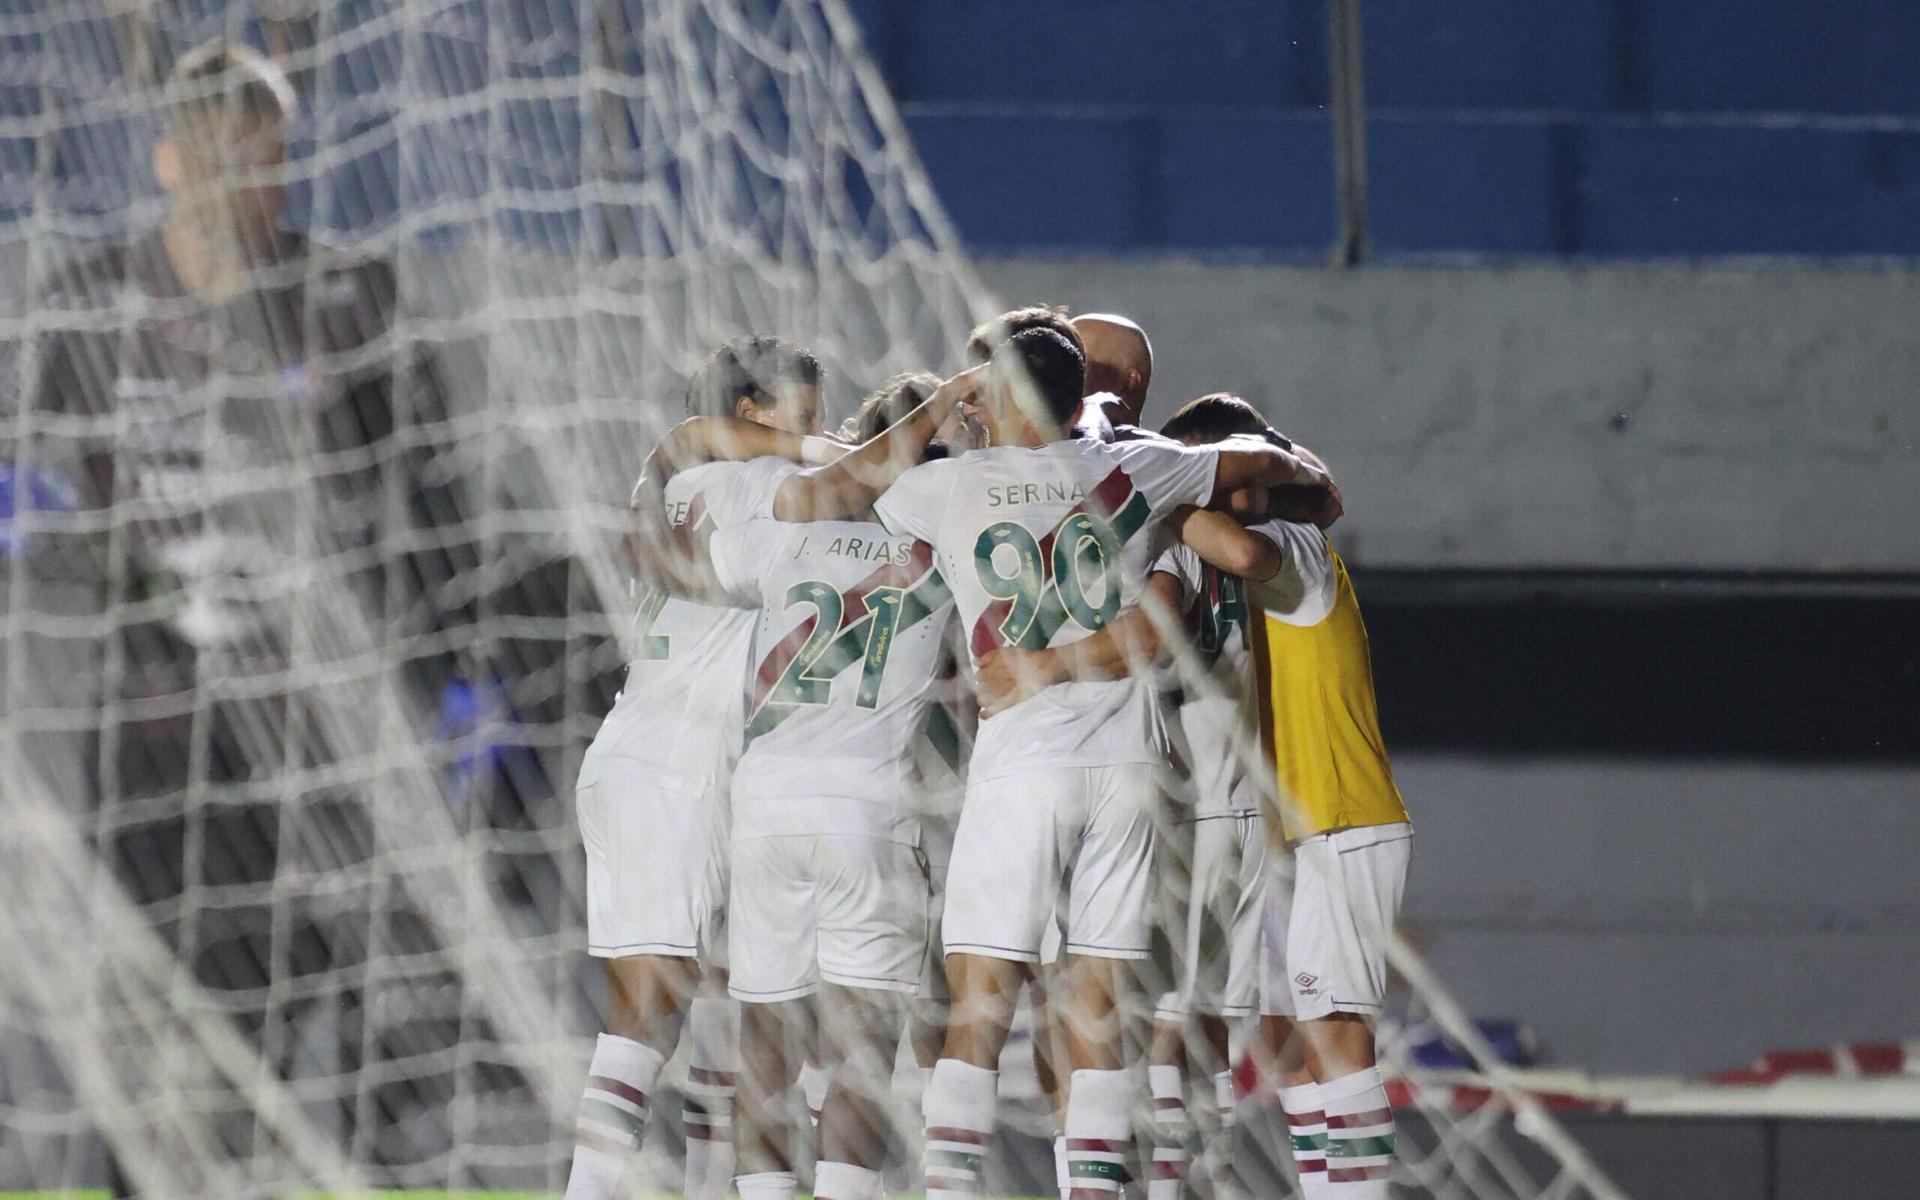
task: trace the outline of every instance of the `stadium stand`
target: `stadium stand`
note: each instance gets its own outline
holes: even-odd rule
[[[1893,256],[1920,254],[1920,77],[1898,60],[1920,35],[1920,9],[1890,0],[1842,0],[1820,5],[1660,4],[1650,0],[1490,1],[1469,6],[1373,0],[1365,8],[1371,222],[1380,254],[1678,258],[1752,255]],[[1324,3],[1320,0],[1204,0],[1188,5],[1080,0],[1037,8],[1005,0],[959,5],[861,0],[854,4],[937,186],[973,250],[984,254],[1095,249],[1278,260],[1319,256],[1333,232]],[[1007,195],[1044,195],[1072,217],[1048,221],[999,202]]]
[[[1920,38],[1920,7],[1889,0],[1753,7],[1724,0],[1675,5],[1643,0],[1488,0],[1468,6],[1373,0],[1364,8],[1372,239],[1379,256],[1682,257],[1767,255],[1902,256],[1920,253],[1920,77],[1900,57]],[[1041,7],[1012,1],[851,0],[851,7],[902,108],[921,156],[971,250],[979,254],[1133,252],[1281,261],[1321,258],[1334,233],[1325,0],[1069,0]],[[363,169],[367,157],[398,160],[407,130],[382,100],[400,81],[399,31],[373,27],[311,83],[327,99],[321,140],[348,153],[290,201],[302,224],[351,236],[459,199],[527,241],[566,249],[583,227],[566,203],[581,170],[579,107],[532,98],[510,107],[505,129],[488,129],[483,111],[466,120],[472,155],[441,151],[429,176]],[[26,212],[38,187],[63,211],[111,217],[152,191],[145,176],[102,168],[102,149],[144,140],[134,105],[111,125],[66,125],[46,150],[34,138],[50,110],[108,84],[106,79],[37,80],[0,78],[0,215]],[[454,3],[417,33],[438,66],[421,84],[456,104],[484,74],[474,39],[460,34],[470,6]],[[511,65],[527,78],[577,69],[577,28],[518,30],[528,52]],[[639,131],[607,171],[630,175],[644,155]],[[113,38],[79,18],[59,36]],[[363,5],[346,4],[337,19],[350,29]],[[42,177],[36,159],[49,151],[57,159]],[[505,149],[489,177],[488,148]]]

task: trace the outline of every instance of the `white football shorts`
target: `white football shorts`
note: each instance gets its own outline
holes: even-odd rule
[[[1386,943],[1400,908],[1413,840],[1412,827],[1406,822],[1339,830],[1305,839],[1294,848],[1289,886],[1287,864],[1277,862],[1270,871],[1265,921],[1266,963],[1262,993],[1262,1012],[1307,1021],[1343,1012],[1373,1016],[1380,1010],[1385,993]]]
[[[1189,885],[1183,893],[1176,890],[1163,922],[1174,953],[1174,990],[1160,997],[1155,1017],[1171,1021],[1189,1013],[1234,1017],[1251,1015],[1259,1002],[1262,970],[1262,920],[1267,888],[1265,834],[1257,813],[1220,813],[1185,822],[1183,846],[1191,855]]]
[[[942,930],[946,954],[966,953],[1032,964],[1040,962],[1045,931],[1058,910],[1063,917],[1065,953],[1136,960],[1149,954],[1148,899],[1153,883],[1154,813],[1159,793],[1155,768],[1144,763],[1119,766],[1048,768],[1017,772],[969,785],[953,849]]]
[[[695,957],[722,964],[722,933],[727,885],[727,806],[724,794],[688,795],[659,786],[656,766],[621,757],[588,757],[576,788],[576,813],[586,854],[588,953],[601,959],[648,955]]]
[[[924,958],[919,998],[944,1003],[951,999],[940,936],[944,911],[947,869],[945,859],[936,859],[929,855],[929,888],[927,949]]]
[[[743,1002],[774,1003],[812,995],[822,982],[839,986],[917,994],[924,981],[930,929],[930,884],[927,860],[917,846],[861,834],[818,834],[738,838],[733,842],[733,868],[729,910],[729,992]]]

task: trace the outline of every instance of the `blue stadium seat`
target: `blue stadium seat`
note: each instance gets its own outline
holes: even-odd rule
[[[1333,199],[1331,131],[1324,115],[1273,111],[1256,114],[1171,113],[1160,139],[1159,175],[1165,198],[1165,246],[1180,250],[1290,256],[1323,251],[1331,246],[1337,225]]]
[[[1471,4],[1435,3],[1431,0],[1367,0],[1363,10],[1366,83],[1369,104],[1383,108],[1601,111],[1608,103],[1614,87],[1612,0],[1476,0]]]
[[[1604,122],[1589,131],[1586,173],[1588,248],[1596,254],[1671,256],[1747,254],[1869,255],[1920,254],[1920,133],[1846,129]]]
[[[1314,4],[1228,0],[1061,0],[1043,5],[1024,0],[972,0],[968,3],[926,2],[898,5],[882,28],[895,42],[877,55],[891,67],[890,83],[903,100],[933,103],[1250,106],[1311,105],[1324,101],[1324,19]]]
[[[1145,138],[1141,123],[1112,116],[1073,117],[909,111],[907,120],[913,140],[939,194],[971,250],[993,253],[1047,248],[1125,250],[1142,241],[1143,174],[1140,147]]]
[[[37,165],[39,139],[32,138],[0,137],[0,220],[10,221],[26,217],[32,212],[38,191]]]
[[[1386,117],[1368,122],[1370,233],[1378,250],[1420,253],[1470,251],[1516,254],[1553,254],[1563,249],[1570,234],[1566,208],[1571,172],[1568,130],[1547,120],[1452,120],[1436,117]]]
[[[1920,47],[1920,5],[1908,0],[1823,0],[1819,3],[1755,4],[1747,0],[1632,0],[1628,22],[1642,108],[1648,111],[1725,112],[1895,113],[1920,115],[1920,68],[1916,67],[1916,47]]]
[[[52,205],[63,212],[108,218],[113,223],[131,218],[130,204],[158,193],[158,186],[152,174],[150,149],[155,131],[151,121],[114,116],[81,121],[57,129],[50,138],[55,169],[49,196]]]
[[[859,26],[865,50],[881,69],[889,88],[896,97],[904,99],[908,97],[907,82],[903,70],[906,37],[916,5],[906,0],[847,0],[847,7]]]

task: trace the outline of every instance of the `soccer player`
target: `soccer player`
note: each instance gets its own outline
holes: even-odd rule
[[[1258,1001],[1262,909],[1265,892],[1265,841],[1259,814],[1257,703],[1250,667],[1244,575],[1263,580],[1278,564],[1259,539],[1242,534],[1238,522],[1265,515],[1269,497],[1264,491],[1245,489],[1229,498],[1228,515],[1195,511],[1174,520],[1180,536],[1155,564],[1178,580],[1188,652],[1180,661],[1178,706],[1170,721],[1179,734],[1190,775],[1189,810],[1180,813],[1170,840],[1184,855],[1186,889],[1168,920],[1168,936],[1175,949],[1176,984],[1157,1004],[1147,1077],[1154,1105],[1154,1176],[1148,1184],[1149,1200],[1174,1200],[1195,1183],[1208,1195],[1226,1195],[1237,1186],[1231,1163],[1235,1101],[1230,1058],[1229,1022],[1254,1015]],[[1161,432],[1189,446],[1215,443],[1234,433],[1264,435],[1268,424],[1235,397],[1203,396],[1180,409]],[[1211,1120],[1195,1123],[1188,1109],[1189,1082],[1205,1080]],[[1201,1159],[1188,1164],[1189,1145],[1198,1142]]]
[[[1285,847],[1269,877],[1265,912],[1267,968],[1262,981],[1263,1039],[1279,1059],[1296,1163],[1308,1200],[1386,1200],[1394,1146],[1393,1118],[1376,1061],[1372,1021],[1380,1010],[1385,986],[1385,946],[1398,910],[1412,845],[1412,829],[1387,760],[1377,718],[1366,632],[1347,571],[1323,529],[1338,515],[1338,496],[1329,496],[1319,508],[1316,522],[1272,521],[1248,529],[1198,513],[1207,540],[1190,524],[1181,532],[1211,565],[1242,577],[1262,735],[1278,788],[1259,787],[1269,837]],[[1261,415],[1237,396],[1215,395],[1193,402],[1170,427],[1185,441],[1219,441],[1265,429]],[[1306,513],[1317,508],[1290,495],[1281,504]]]
[[[1143,329],[1131,319],[1116,314],[1094,313],[1072,318],[1072,325],[1083,344],[1088,366],[1085,388],[1087,395],[1081,425],[1084,434],[1106,440],[1136,436],[1140,426],[1151,381],[1153,360],[1151,344]]]
[[[1130,1123],[1130,1090],[1121,1060],[1116,1008],[1128,962],[1146,955],[1156,771],[1166,763],[1165,730],[1146,686],[1130,678],[1064,685],[981,721],[951,866],[943,930],[955,1007],[945,1050],[927,1091],[928,1196],[943,1200],[974,1194],[995,1104],[998,1062],[1021,983],[1039,959],[1043,931],[1060,903],[1065,913],[1071,1078],[1066,1118],[1072,1187],[1090,1196],[1118,1193]],[[1275,445],[1250,441],[1197,451],[1158,441],[1111,445],[1063,436],[1084,394],[1085,359],[1071,341],[1051,329],[1027,329],[994,347],[976,407],[990,447],[909,471],[877,502],[876,512],[888,528],[929,542],[955,595],[963,630],[976,657],[1005,644],[1038,647],[1079,640],[1105,626],[1143,590],[1150,529],[1171,512],[1253,484],[1325,485],[1324,473]]]
[[[967,347],[969,362],[986,363],[993,347],[1027,328],[1046,328],[1059,332],[1087,357],[1081,409],[1072,426],[1073,436],[1108,442],[1154,436],[1136,427],[1151,378],[1151,348],[1140,326],[1126,318],[1102,313],[1069,318],[1064,306],[1034,304],[1010,310],[972,330]],[[1061,1028],[1064,1018],[1051,1001],[1059,942],[1057,925],[1028,987],[1032,1025],[1032,1047],[1036,1078],[1055,1118],[1054,1148],[1057,1182],[1062,1195],[1069,1189],[1063,1121],[1065,1098],[1060,1069],[1068,1057]],[[1152,636],[1154,630],[1144,625],[1134,636]]]
[[[568,1190],[570,1200],[611,1198],[644,1126],[648,1096],[687,1023],[690,1029],[687,1196],[721,1196],[733,1176],[730,1128],[738,1043],[731,1000],[694,997],[706,964],[717,966],[714,941],[726,892],[727,794],[743,735],[752,615],[651,591],[640,601],[629,681],[583,759],[576,801],[587,855],[589,952],[606,961],[610,1011],[589,1070]],[[922,410],[857,452],[819,438],[819,365],[810,353],[782,339],[748,337],[717,350],[688,383],[686,420],[657,447],[646,487],[659,489],[673,525],[703,534],[765,516],[803,520],[817,505],[867,502],[900,469],[889,466],[894,434],[913,433],[912,463],[932,427]],[[833,463],[803,470],[794,460],[835,457]]]
[[[696,999],[704,959],[711,963],[725,894],[726,790],[743,729],[741,692],[748,668],[751,615],[673,597],[655,588],[640,598],[629,678],[583,759],[575,795],[587,861],[589,954],[604,960],[609,1004],[605,1030],[596,1043],[578,1125],[567,1200],[611,1200],[644,1128],[649,1100],[661,1066],[677,1044],[691,1007],[695,1025],[686,1117],[688,1196],[714,1196],[731,1178],[727,1146],[734,1072],[726,1000]],[[811,354],[780,339],[747,339],[718,349],[689,381],[685,404],[693,415],[736,416],[799,435],[819,433],[819,366]],[[749,462],[714,464],[680,472],[664,492],[673,524],[710,532],[770,513],[781,484],[800,469],[788,459],[767,457]]]
[[[1180,703],[1168,716],[1179,759],[1192,776],[1174,799],[1177,815],[1169,840],[1183,880],[1162,920],[1175,953],[1175,980],[1157,1005],[1148,1079],[1153,1101],[1153,1166],[1147,1189],[1151,1200],[1170,1200],[1186,1193],[1192,1128],[1186,1099],[1190,1074],[1205,1079],[1214,1115],[1192,1181],[1211,1181],[1214,1196],[1231,1187],[1232,1084],[1228,1060],[1228,1019],[1252,1015],[1257,1001],[1260,916],[1265,884],[1258,792],[1249,769],[1258,766],[1255,731],[1258,715],[1247,660],[1241,571],[1271,570],[1272,553],[1240,533],[1239,522],[1265,513],[1266,491],[1249,488],[1226,497],[1227,513],[1185,510],[1167,522],[1177,536],[1156,561],[1148,586],[1160,595],[1165,616],[1160,626],[1126,631],[1119,622],[1069,648],[1073,651],[1003,649],[983,660],[979,673],[982,704],[992,710],[1061,682],[1147,671],[1159,662],[1168,633],[1182,649]],[[1207,426],[1210,396],[1183,408],[1162,434],[1189,445],[1219,441]],[[1236,431],[1267,435],[1264,420]],[[1188,1052],[1190,1027],[1198,1023],[1197,1051]]]
[[[1060,953],[1057,923],[1042,953],[1042,959],[1027,984],[1031,1029],[1032,1058],[1036,1080],[1054,1120],[1053,1150],[1058,1188],[1063,1197],[1068,1189],[1063,1068],[1068,1056],[1063,1030],[1064,1016],[1052,1002],[1052,979]],[[1064,305],[1031,304],[1009,310],[972,329],[966,347],[967,360],[976,366],[988,362],[995,348],[1011,337],[1030,328],[1046,328],[1059,334],[1085,355],[1085,346],[1074,321],[1067,316]],[[1083,418],[1075,421],[1074,434],[1106,441],[1114,440],[1112,427],[1095,414],[1091,425]]]
[[[743,1038],[747,1060],[738,1104],[739,1191],[747,1200],[791,1198],[797,1184],[775,1112],[799,1071],[797,1048],[817,1022],[833,1077],[822,1110],[815,1194],[829,1200],[859,1200],[878,1195],[889,1124],[883,1104],[909,997],[920,989],[924,967],[929,880],[918,820],[908,806],[914,744],[937,686],[953,603],[928,546],[864,520],[792,524],[760,519],[720,530],[677,571],[653,555],[675,585],[732,597],[758,608],[745,746],[733,777],[734,855],[730,909],[730,992],[745,1003]],[[909,380],[890,392],[902,406],[913,398]],[[867,413],[883,421],[889,391]]]
[[[1181,613],[1181,702],[1168,718],[1181,761],[1192,769],[1191,787],[1175,803],[1184,805],[1171,839],[1186,877],[1166,931],[1176,950],[1177,986],[1159,1000],[1148,1078],[1153,1100],[1153,1166],[1147,1195],[1168,1200],[1187,1191],[1191,1129],[1186,1096],[1189,1075],[1197,1068],[1208,1083],[1214,1114],[1192,1182],[1212,1183],[1206,1194],[1218,1195],[1234,1186],[1230,1157],[1234,1100],[1228,1062],[1228,1018],[1251,1015],[1257,1002],[1261,911],[1266,888],[1264,842],[1259,819],[1259,708],[1248,658],[1243,575],[1263,582],[1280,570],[1285,529],[1257,527],[1271,542],[1242,531],[1240,522],[1260,520],[1274,506],[1271,490],[1249,488],[1227,497],[1225,513],[1188,510],[1170,519],[1168,528],[1178,535],[1156,561],[1148,587],[1161,593],[1163,611]],[[1158,663],[1171,620],[1131,630],[1120,621],[1064,651],[1003,649],[983,659],[977,675],[983,707],[992,712],[1058,683],[1146,670]],[[1235,434],[1273,436],[1266,422],[1238,397],[1219,393],[1193,401],[1176,414],[1161,434],[1188,445],[1208,445]],[[1312,505],[1296,494],[1283,498],[1283,505],[1330,525],[1340,514],[1330,495]],[[1190,1026],[1198,1017],[1198,1053],[1188,1053]]]
[[[910,1045],[924,1077],[936,1063],[945,1037],[949,996],[937,935],[945,898],[945,881],[979,709],[973,689],[958,671],[958,656],[964,652],[951,637],[926,719],[913,744],[913,775],[905,795],[919,823],[931,884],[928,949],[921,991],[910,1020]],[[929,372],[896,375],[868,398],[840,429],[842,440],[863,445],[917,406],[932,398],[943,381]],[[957,406],[935,433],[929,452],[949,456],[974,448],[976,432]],[[809,1090],[808,1104],[817,1114],[815,1095]]]
[[[1268,890],[1268,966],[1263,987],[1263,1038],[1281,1062],[1283,1101],[1307,1200],[1386,1200],[1395,1142],[1394,1120],[1377,1063],[1373,1027],[1384,997],[1386,945],[1400,906],[1413,840],[1411,823],[1392,775],[1379,728],[1366,630],[1346,567],[1321,529],[1283,522],[1282,567],[1251,592],[1257,662],[1279,801],[1267,822],[1292,850],[1293,880],[1276,873]]]

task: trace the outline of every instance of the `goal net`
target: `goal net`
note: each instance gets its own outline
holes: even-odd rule
[[[649,446],[679,415],[683,381],[713,347],[748,332],[786,334],[820,356],[837,420],[859,393],[901,370],[956,368],[967,328],[995,308],[962,257],[840,0],[12,0],[0,5],[0,418],[0,1000],[0,1190],[96,1188],[154,1197],[276,1197],[406,1187],[559,1189],[602,989],[583,945],[583,870],[570,786],[631,649],[633,598],[616,550],[628,491]],[[1405,1152],[1405,1183],[1447,1197],[1612,1196],[1575,1147],[1535,1112],[1526,1155],[1511,1152],[1512,1113],[1529,1102],[1487,1063],[1496,1102],[1465,1113],[1414,1090],[1432,1135]],[[245,94],[210,42],[261,50],[285,74],[292,96]],[[678,1189],[658,1119],[641,1185]],[[1024,1110],[1009,1123],[1041,1131],[1045,1115]]]

